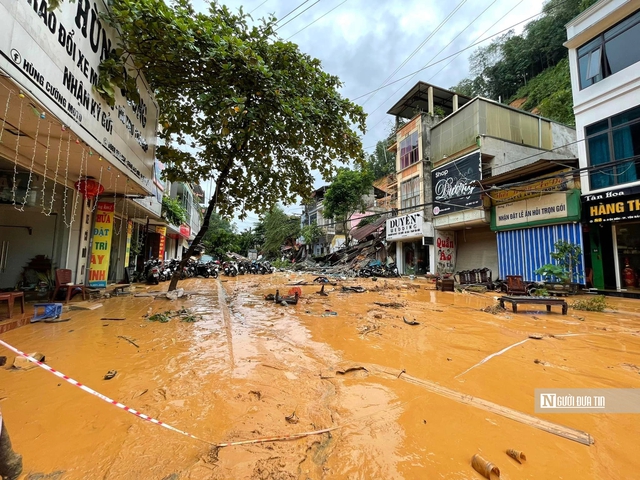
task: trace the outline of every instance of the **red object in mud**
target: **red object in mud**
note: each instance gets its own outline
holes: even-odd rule
[[[288,295],[291,296],[295,296],[296,292],[299,295],[297,296],[302,297],[302,291],[300,287],[293,287],[288,291]]]
[[[93,179],[89,178],[85,178],[77,181],[74,185],[79,192],[83,193],[86,198],[93,198],[103,193],[104,192],[104,188],[100,183]]]
[[[625,267],[623,273],[624,282],[626,287],[635,287],[636,285],[637,277],[635,272],[633,268],[629,264],[628,258],[625,258]]]

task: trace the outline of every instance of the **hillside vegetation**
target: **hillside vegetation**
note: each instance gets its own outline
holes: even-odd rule
[[[451,89],[465,95],[474,96],[481,96],[506,103],[519,99],[520,108],[535,112],[552,119],[570,125],[574,125],[573,107],[568,60],[568,50],[562,45],[566,40],[566,24],[587,8],[597,0],[550,0],[544,4],[541,17],[527,24],[520,36],[511,31],[496,38],[489,45],[476,49],[470,58],[470,77],[464,79]]]

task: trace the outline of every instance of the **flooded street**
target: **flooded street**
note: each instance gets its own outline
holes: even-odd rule
[[[640,435],[640,414],[534,414],[534,388],[640,388],[640,302],[620,299],[608,300],[617,313],[594,313],[571,310],[563,317],[556,306],[550,314],[533,306],[494,315],[480,310],[496,302],[490,294],[436,292],[427,281],[351,279],[343,285],[362,285],[366,293],[342,292],[340,286],[326,286],[327,297],[318,295],[319,285],[305,285],[298,305],[286,307],[263,301],[264,294],[289,291],[288,285],[314,276],[279,273],[273,275],[185,281],[179,286],[198,294],[172,302],[162,298],[125,296],[102,300],[104,307],[91,311],[73,310],[62,315],[70,322],[31,324],[0,335],[0,339],[25,352],[42,352],[49,366],[138,411],[214,444],[337,428],[330,432],[289,440],[218,448],[135,417],[69,384],[40,368],[24,371],[0,367],[0,407],[16,451],[23,455],[25,478],[86,479],[328,479],[413,478],[480,479],[469,463],[476,452],[499,466],[502,479],[637,479],[640,461],[636,453]],[[588,433],[596,442],[588,446],[481,408],[468,401],[472,396],[566,427]],[[202,318],[193,324],[177,319],[162,323],[149,321],[144,315],[185,307]],[[504,453],[511,448],[525,452],[528,461],[521,465]],[[463,394],[464,402],[432,391],[439,386]],[[519,344],[479,365],[484,358],[515,344]],[[402,308],[383,307],[374,303],[402,303]],[[10,366],[15,355],[0,347]],[[112,380],[102,379],[110,369],[118,372]],[[123,317],[124,321],[100,320],[104,317]],[[542,334],[543,339],[530,339],[530,334]],[[420,323],[408,326],[403,317]],[[421,379],[429,388],[409,379]]]

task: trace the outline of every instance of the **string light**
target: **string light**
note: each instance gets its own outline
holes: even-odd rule
[[[18,126],[18,134],[16,140],[15,154],[14,163],[14,170],[12,190],[12,203],[15,209],[16,201],[15,203],[17,184],[17,170],[19,151],[20,139],[20,135],[23,112],[23,103],[21,100],[20,105],[19,119]]]
[[[57,180],[62,149],[62,142],[63,140],[61,135],[58,142],[58,151],[56,163],[56,168],[54,177],[53,181],[52,194],[48,213],[45,213],[46,216],[50,216],[53,210],[53,206],[55,199],[56,188],[57,184]],[[65,187],[66,189],[66,184]]]
[[[63,219],[68,228],[71,228],[75,220],[78,202],[80,195],[79,190],[75,195],[72,212],[68,226],[66,223],[66,210]],[[84,161],[86,157],[84,148],[81,155],[80,171],[79,174],[79,179],[83,178],[82,177],[82,173],[83,169]],[[86,197],[86,180],[85,182],[85,199]],[[88,159],[87,161],[87,168],[88,166]]]
[[[46,149],[45,153],[44,166],[42,187],[41,198],[41,205],[42,209],[41,213],[45,213],[45,198],[46,186],[47,174],[48,160],[50,145],[51,126],[52,126],[51,122],[48,123],[47,142]]]
[[[9,89],[7,100],[5,107],[2,125],[0,128],[0,144],[2,143],[2,139],[4,132],[6,123],[6,119],[7,117],[10,104],[11,96],[13,92]]]
[[[22,204],[20,208],[14,207],[19,211],[23,212],[28,199],[28,196],[31,189],[31,185],[36,154],[38,142],[39,132],[41,120],[40,117],[37,122],[36,130],[34,140],[34,145],[32,155],[31,164],[29,170],[29,174],[26,188]]]
[[[65,174],[63,186],[63,220],[66,226],[70,228],[70,224],[67,223],[66,215],[67,211],[67,207],[68,173],[69,168],[70,146],[71,136],[69,133],[67,141],[67,146],[66,163]],[[82,159],[81,161],[81,168],[82,166]]]
[[[99,197],[99,193],[98,193],[95,198],[91,212],[92,214],[95,210],[98,202]],[[103,168],[101,165],[100,170],[98,184],[101,185],[103,173]],[[86,184],[87,182],[85,180],[85,193],[86,191]],[[100,191],[98,187],[98,192]],[[87,165],[87,169],[88,171],[88,167]]]

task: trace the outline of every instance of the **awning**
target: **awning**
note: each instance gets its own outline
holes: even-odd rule
[[[360,241],[378,230],[381,226],[385,224],[387,218],[380,218],[373,223],[357,229],[352,232],[351,236],[358,241]]]

